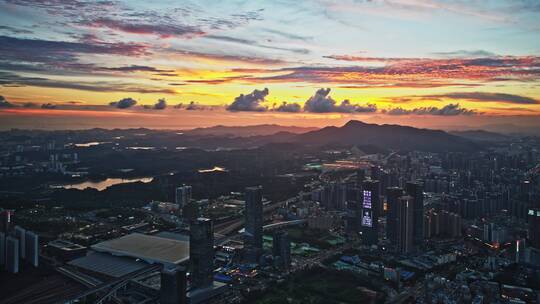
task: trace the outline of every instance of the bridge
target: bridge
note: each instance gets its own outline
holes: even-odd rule
[[[281,228],[300,225],[307,223],[307,219],[301,219],[299,220],[295,220],[280,222],[267,225],[263,226],[263,231],[269,231]],[[241,234],[245,232],[245,228],[242,229],[237,232]]]

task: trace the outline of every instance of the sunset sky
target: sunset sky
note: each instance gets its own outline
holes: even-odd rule
[[[383,123],[399,123],[427,127],[453,128],[499,124],[540,126],[540,2],[532,0],[498,1],[372,0],[356,1],[162,1],[0,0],[0,96],[0,127],[52,128],[129,127],[186,128],[219,124],[246,125],[265,123],[310,126],[338,124],[353,119]]]

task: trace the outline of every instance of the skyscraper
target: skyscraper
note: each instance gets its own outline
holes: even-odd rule
[[[193,288],[203,288],[212,285],[213,280],[214,244],[214,237],[213,224],[211,220],[206,218],[198,218],[190,224],[190,254],[191,276],[191,280]]]
[[[247,253],[251,260],[256,261],[262,251],[263,217],[262,192],[262,186],[257,186],[255,187],[249,187],[245,189],[245,239],[244,246],[247,251]]]
[[[379,166],[373,166],[370,168],[371,172],[371,180],[379,180],[380,176],[380,171],[381,171]]]
[[[26,255],[26,248],[25,250],[26,243],[25,239],[26,235],[26,233],[25,229],[19,226],[16,226],[14,230],[15,231],[15,235],[19,242],[19,254],[21,258],[25,259]]]
[[[38,235],[35,233],[30,231],[26,231],[25,240],[25,248],[26,254],[25,252],[25,257],[28,263],[29,263],[35,267],[38,267],[39,259],[39,242]]]
[[[358,169],[356,172],[356,185],[360,190],[363,185],[363,183],[365,179],[365,171],[362,169]]]
[[[161,273],[160,304],[183,304],[187,303],[186,296],[186,272],[185,268],[181,267],[178,267],[170,269],[164,268]]]
[[[289,268],[291,261],[291,251],[290,247],[291,245],[289,237],[286,231],[278,231],[273,234],[273,246],[272,251],[274,258],[279,257],[281,261],[282,266],[287,269]]]
[[[6,258],[5,269],[9,272],[14,273],[14,274],[19,272],[19,258],[20,260],[19,251],[19,241],[15,238],[10,236],[8,237],[7,237],[5,242],[6,246]]]
[[[188,224],[197,219],[200,215],[200,211],[197,202],[193,201],[190,201],[192,202],[188,202],[183,208],[182,211],[182,215],[184,222],[188,223]]]
[[[9,232],[12,220],[13,212],[14,211],[8,210],[3,210],[1,211],[0,212],[0,232],[3,232],[7,234],[7,232]]]
[[[380,212],[379,185],[378,181],[364,181],[363,185],[362,198],[361,228],[362,238],[364,244],[369,245],[374,245],[378,243],[378,220]]]
[[[413,225],[413,242],[415,247],[420,247],[423,243],[424,231],[424,209],[423,192],[423,188],[421,184],[416,182],[407,182],[405,190],[406,194],[414,198],[413,217],[414,224]]]
[[[397,237],[398,229],[397,225],[398,213],[398,207],[399,199],[403,194],[403,189],[398,187],[391,187],[387,189],[387,213],[386,217],[387,225],[386,234],[388,239],[394,243],[398,242],[397,241]]]
[[[5,263],[6,245],[6,235],[4,232],[0,232],[0,269],[1,271],[4,267]]]
[[[179,205],[180,210],[190,202],[192,198],[192,187],[187,185],[182,185],[184,186],[177,187],[175,193],[175,203]]]
[[[410,253],[413,249],[413,227],[414,221],[413,216],[414,208],[414,198],[410,196],[403,196],[398,199],[397,209],[398,216],[397,225],[398,223],[397,237],[397,246],[400,253]]]
[[[535,248],[540,249],[540,208],[530,208],[528,211],[529,234],[530,245]]]

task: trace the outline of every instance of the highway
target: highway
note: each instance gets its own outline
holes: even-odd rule
[[[106,292],[104,296],[99,300],[102,300],[109,297],[120,288],[124,286],[128,282],[133,279],[139,276],[146,274],[150,272],[157,271],[161,269],[161,265],[154,264],[132,273],[111,281],[102,284],[86,291],[68,300],[63,301],[58,303],[75,303],[80,300],[85,298],[88,296],[102,292]]]

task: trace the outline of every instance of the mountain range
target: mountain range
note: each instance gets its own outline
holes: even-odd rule
[[[393,150],[410,151],[414,150],[434,152],[459,151],[465,152],[477,150],[481,148],[479,144],[468,139],[439,130],[422,129],[406,126],[383,124],[385,125],[370,124],[355,120],[351,120],[342,127],[337,127],[331,126],[301,134],[292,138],[292,142],[308,145],[319,146],[348,146],[371,147],[388,150]]]

